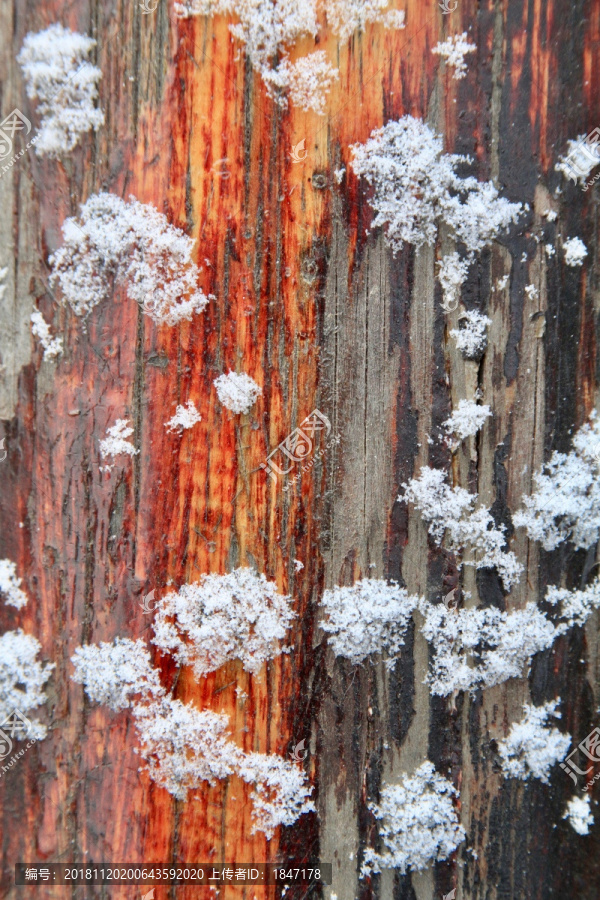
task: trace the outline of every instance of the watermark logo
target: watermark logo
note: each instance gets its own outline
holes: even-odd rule
[[[29,734],[31,730],[31,722],[18,709],[14,709],[12,713],[0,724],[0,759],[4,759],[12,752],[13,746],[12,738],[19,740],[24,740]]]
[[[326,438],[331,432],[331,421],[320,410],[316,409],[303,420],[298,427],[283,440],[268,456],[266,462],[261,464],[260,468],[265,470],[270,478],[277,482],[277,475],[288,475],[298,463],[304,462],[314,454],[314,440],[316,431],[326,431]],[[284,458],[279,460],[285,468],[281,468],[274,458],[280,452]],[[321,450],[321,454],[325,451]]]
[[[156,607],[156,603],[154,598],[155,592],[155,588],[143,597],[143,602],[139,604],[143,610],[144,614],[149,614],[153,612]]]
[[[300,142],[292,147],[291,157],[293,164],[298,163],[303,161],[308,156],[307,152],[305,148],[305,137]]]
[[[587,178],[591,168],[600,163],[600,127],[597,127],[585,137],[578,141],[568,155],[564,158],[563,162],[569,171],[566,173],[570,179],[577,183],[578,180]]]
[[[296,762],[301,762],[308,756],[308,751],[305,747],[305,739],[296,744],[293,749],[292,753],[290,755],[292,759]]]
[[[142,10],[142,14],[149,14],[156,11],[158,4],[158,0],[155,0],[154,6],[151,6],[151,0],[143,0],[143,3],[139,5]]]
[[[0,124],[0,160],[4,159],[12,153],[14,136],[16,131],[25,131],[25,134],[29,134],[32,127],[30,120],[16,107]]]
[[[144,896],[143,894],[142,900],[154,900],[154,888],[151,888]]]
[[[1,439],[0,440],[0,450],[3,455],[0,455],[0,462],[4,461],[7,457],[7,451],[5,448],[5,442],[6,438],[5,437]]]
[[[560,767],[570,776],[577,787],[577,775],[586,776],[593,770],[594,766],[590,765],[587,769],[582,770],[573,762],[572,757],[579,752],[593,763],[600,762],[600,727],[596,726],[580,744],[572,751],[568,755],[563,762],[560,763]]]
[[[227,168],[229,164],[229,159],[226,157],[216,161],[212,166],[211,170],[217,177],[225,180],[231,178],[230,173]]]
[[[449,14],[457,9],[458,4],[457,0],[455,0],[454,6],[450,6],[450,0],[442,0],[442,2],[438,4],[442,11],[442,14],[446,15]],[[450,895],[447,896],[450,897]]]
[[[456,587],[444,597],[443,602],[447,610],[453,612],[457,611],[458,602],[455,598],[458,589]]]
[[[455,900],[456,894],[456,888],[454,888],[451,892],[446,895],[444,895],[443,900]]]

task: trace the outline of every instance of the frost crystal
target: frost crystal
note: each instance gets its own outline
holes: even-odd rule
[[[575,237],[566,240],[563,245],[565,256],[565,263],[572,267],[577,267],[582,265],[585,258],[588,254],[586,246],[580,238]]]
[[[136,696],[145,700],[162,697],[165,693],[160,683],[157,670],[152,667],[147,646],[141,638],[136,641],[123,638],[117,638],[114,643],[101,642],[98,646],[91,644],[78,647],[71,658],[76,670],[72,680],[82,684],[91,700],[107,705],[114,711],[132,707]]]
[[[230,371],[227,375],[223,374],[217,378],[214,382],[220,402],[234,413],[247,413],[262,393],[262,389],[251,377],[244,373],[236,373]]]
[[[183,585],[177,593],[170,593],[159,601],[154,625],[155,635],[153,642],[163,651],[173,654],[180,663],[193,666],[196,675],[201,676],[218,668],[233,659],[240,659],[248,672],[257,673],[265,661],[287,651],[280,646],[294,616],[288,597],[278,593],[275,584],[248,568],[239,568],[226,575],[204,575],[198,583]]]
[[[397,499],[406,502],[412,502],[429,526],[429,533],[439,545],[446,535],[452,548],[459,551],[468,546],[476,555],[476,560],[462,560],[463,565],[473,565],[478,569],[496,567],[505,587],[508,592],[518,581],[523,568],[513,552],[504,549],[506,542],[504,525],[496,526],[488,509],[482,507],[472,510],[478,496],[458,487],[452,488],[447,484],[445,471],[422,467],[420,477],[402,485],[406,492]]]
[[[241,753],[231,741],[227,732],[228,717],[209,711],[199,711],[192,706],[170,698],[163,698],[154,704],[134,706],[134,714],[142,746],[141,755],[148,764],[148,769],[153,780],[178,799],[185,800],[189,791],[197,787],[203,781],[214,782],[233,773]]]
[[[467,39],[467,33],[463,32],[462,34],[449,37],[446,41],[438,43],[432,50],[433,53],[440,55],[445,58],[447,65],[455,69],[454,79],[459,80],[465,77],[467,71],[467,67],[464,58],[466,54],[474,52],[477,48],[476,45],[469,43]]]
[[[292,63],[287,59],[283,59],[277,69],[268,69],[263,72],[263,78],[271,95],[275,90],[279,105],[286,106],[284,90],[288,91],[292,104],[306,111],[311,110],[323,116],[326,111],[325,107],[326,97],[333,83],[339,76],[339,71],[330,64],[324,51],[317,51]]]
[[[454,410],[451,416],[442,424],[449,433],[455,433],[461,441],[477,433],[491,414],[490,406],[486,405],[479,405],[474,402],[463,399],[460,399],[458,408]]]
[[[558,729],[545,727],[548,718],[552,716],[560,718],[560,714],[555,711],[560,701],[556,700],[539,707],[528,704],[524,705],[525,716],[518,722],[513,724],[507,737],[498,743],[499,754],[502,761],[502,768],[505,776],[525,780],[531,777],[538,778],[544,783],[548,783],[550,770],[553,765],[563,759],[569,748],[571,741],[571,736],[562,734]]]
[[[477,360],[483,355],[487,346],[487,326],[491,324],[491,319],[475,310],[464,312],[459,321],[459,328],[450,330],[450,335],[455,338],[457,348],[465,358]]]
[[[522,497],[525,508],[514,515],[514,524],[526,528],[530,539],[540,541],[546,551],[551,551],[564,541],[571,540],[577,549],[590,549],[600,538],[600,420],[593,412],[590,423],[584,424],[573,439],[573,449],[567,454],[554,452],[550,460],[539,473],[534,474],[535,492],[530,496]]]
[[[30,33],[26,36],[17,60],[23,71],[28,98],[39,100],[38,110],[41,116],[41,124],[35,145],[35,152],[39,155],[47,155],[54,158],[71,151],[79,142],[80,136],[92,129],[97,130],[104,122],[104,113],[93,105],[98,97],[97,85],[102,74],[100,69],[90,64],[86,59],[96,44],[95,40],[64,28],[57,23],[36,34]]]
[[[560,604],[560,617],[566,621],[558,627],[566,630],[574,626],[583,626],[594,611],[600,608],[600,579],[597,579],[583,590],[572,591],[552,586],[548,586],[546,597],[547,602],[553,605]]]
[[[47,700],[43,690],[55,663],[41,664],[36,658],[42,647],[35,637],[19,629],[15,631],[9,631],[0,636],[0,723],[16,710],[26,716],[29,710],[39,707]],[[35,719],[27,736],[31,738],[41,739],[45,737],[47,732],[46,726]]]
[[[429,866],[433,861],[446,859],[465,838],[465,829],[459,824],[452,798],[458,795],[453,785],[436,771],[432,763],[428,761],[420,766],[412,776],[404,775],[400,784],[383,786],[380,804],[369,804],[369,808],[380,822],[379,830],[385,849],[381,855],[369,849],[365,853],[365,871],[373,870],[377,872],[382,868],[397,868],[404,874],[407,869],[420,870]]]
[[[335,654],[350,659],[355,666],[371,654],[384,651],[387,656],[386,665],[390,668],[394,665],[404,641],[404,636],[413,611],[418,601],[418,597],[409,597],[407,591],[393,582],[389,583],[382,579],[364,579],[357,582],[351,587],[338,587],[324,592],[322,602],[326,618],[322,625],[323,630],[331,635],[330,643]]]
[[[170,431],[174,431],[180,428],[184,430],[192,428],[196,424],[201,421],[201,416],[198,412],[196,407],[193,401],[188,401],[187,405],[178,405],[175,414],[164,426]]]
[[[107,429],[107,437],[99,442],[99,447],[101,456],[116,456],[122,454],[135,455],[139,453],[127,438],[133,434],[134,430],[128,423],[128,419],[117,419],[115,425]]]
[[[435,243],[439,222],[445,222],[456,238],[465,244],[469,260],[492,241],[500,231],[516,221],[522,209],[521,203],[513,204],[500,197],[492,182],[480,182],[472,176],[462,178],[457,173],[458,166],[469,161],[467,157],[443,154],[443,139],[420,120],[407,115],[373,132],[365,144],[357,144],[352,147],[354,158],[352,165],[357,175],[361,175],[374,187],[373,208],[377,211],[372,227],[387,226],[387,239],[395,253],[405,241],[418,247],[425,243]]]
[[[480,687],[489,687],[513,678],[521,677],[525,668],[536,653],[549,647],[559,632],[532,601],[522,610],[503,612],[495,608],[447,610],[443,604],[434,605],[424,600],[419,607],[426,619],[421,631],[434,649],[429,677],[432,694],[446,696],[457,690],[474,690]]]
[[[567,809],[562,819],[568,819],[571,826],[577,833],[583,836],[589,834],[589,830],[594,821],[590,806],[590,795],[583,797],[574,796],[567,804]]]
[[[466,279],[468,270],[468,265],[467,261],[461,260],[458,252],[453,252],[444,256],[439,264],[439,279],[443,290],[444,300],[443,307],[449,311],[456,309],[460,298],[461,289],[462,285]]]
[[[254,807],[255,825],[252,831],[262,830],[268,839],[272,837],[275,830],[279,825],[292,825],[300,815],[316,810],[313,802],[309,799],[312,789],[307,785],[304,771],[287,760],[277,756],[249,753],[244,756],[238,767],[238,774],[246,781],[256,785],[252,798]]]
[[[16,570],[16,564],[8,559],[4,559],[0,561],[0,593],[4,594],[6,603],[20,609],[24,607],[28,602],[28,597],[20,587],[23,578],[17,577]]]
[[[392,28],[401,29],[405,27],[404,21],[405,15],[404,11],[388,10],[390,0],[325,0],[325,9],[328,23],[334,32],[343,41],[347,40],[357,29],[363,30],[368,23],[380,23],[386,28]]]
[[[62,338],[52,338],[50,330],[41,313],[37,309],[31,314],[32,332],[39,339],[44,351],[44,359],[48,359],[55,358],[61,355],[63,351],[63,343]]]
[[[167,695],[160,682],[158,671],[151,666],[148,649],[142,640],[117,639],[113,644],[90,645],[77,648],[72,659],[75,669],[74,680],[83,684],[90,699],[104,703],[114,710],[131,708],[141,744],[140,754],[145,761],[151,778],[180,800],[186,800],[189,792],[205,781],[211,783],[235,774],[256,787],[252,795],[255,824],[253,831],[261,830],[270,838],[278,825],[291,825],[301,814],[314,810],[314,804],[308,799],[312,790],[302,769],[279,757],[244,752],[232,740],[227,730],[228,718],[209,710],[201,711]],[[0,685],[2,673],[0,655]]]
[[[199,269],[192,261],[193,240],[179,229],[170,224],[164,215],[150,205],[142,204],[131,196],[127,203],[116,195],[104,192],[92,196],[82,205],[79,219],[67,218],[61,227],[65,244],[48,259],[53,270],[50,279],[52,285],[59,284],[65,298],[77,316],[83,315],[111,296],[114,283],[126,283],[128,295],[142,306],[143,310],[156,321],[174,325],[203,310],[209,300],[197,286]]]

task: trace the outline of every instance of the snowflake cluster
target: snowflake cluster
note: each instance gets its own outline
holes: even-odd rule
[[[425,618],[421,631],[433,648],[429,679],[432,693],[443,696],[462,690],[472,691],[480,687],[490,687],[512,678],[520,678],[535,654],[551,646],[559,631],[532,601],[524,609],[504,612],[494,608],[447,610],[443,604],[434,605],[424,600],[418,607]]]
[[[440,222],[444,222],[455,237],[466,246],[468,259],[488,245],[501,231],[517,220],[522,208],[520,203],[514,204],[500,197],[492,182],[480,182],[472,176],[462,177],[457,172],[458,167],[469,161],[467,157],[443,153],[443,139],[421,120],[408,115],[372,132],[368,142],[352,146],[354,171],[374,187],[374,196],[371,202],[376,212],[373,227],[386,226],[388,241],[394,251],[400,250],[404,242],[418,246],[435,243]]]
[[[538,707],[528,704],[524,705],[525,716],[512,726],[508,736],[498,744],[504,776],[526,780],[531,777],[540,779],[544,783],[548,783],[551,767],[564,758],[571,742],[571,737],[561,733],[558,729],[545,727],[549,716],[561,717],[556,711],[559,701],[555,700]]]
[[[21,588],[22,578],[18,577],[16,571],[16,564],[8,559],[4,559],[0,561],[0,593],[4,594],[6,603],[13,606],[18,609],[23,608],[28,602],[28,597]]]
[[[405,502],[412,502],[428,525],[429,534],[439,543],[446,537],[452,549],[462,552],[468,546],[477,558],[473,560],[462,560],[462,565],[474,565],[477,569],[496,568],[507,591],[519,580],[523,567],[518,561],[514,553],[505,549],[505,525],[496,526],[488,509],[484,507],[473,509],[478,496],[458,487],[450,488],[445,471],[423,467],[419,477],[401,485],[405,491],[398,499]]]
[[[482,405],[461,398],[459,402],[458,408],[453,410],[452,414],[443,424],[443,426],[449,434],[455,434],[461,441],[470,436],[474,435],[481,429],[487,418],[491,416],[491,411],[489,405]]]
[[[96,44],[95,40],[64,28],[59,24],[53,24],[42,32],[27,34],[17,60],[23,70],[28,98],[39,100],[38,109],[41,116],[41,123],[35,146],[35,152],[39,155],[47,155],[54,158],[69,152],[78,144],[81,135],[93,129],[97,130],[104,122],[104,112],[94,107],[98,97],[97,84],[101,77],[101,70],[89,63],[88,58]]]
[[[134,429],[129,425],[127,419],[117,419],[115,425],[107,429],[107,437],[99,442],[99,450],[102,457],[110,456],[114,457],[123,454],[133,456],[141,452],[127,439],[134,433]]]
[[[246,753],[234,743],[228,731],[227,716],[208,710],[199,710],[168,695],[160,681],[158,670],[152,667],[149,651],[144,642],[117,638],[112,644],[104,642],[77,648],[72,658],[75,671],[72,679],[83,684],[90,699],[107,705],[114,710],[131,709],[140,741],[140,754],[152,779],[182,801],[203,782],[213,783],[234,774],[253,786],[254,831],[261,830],[270,839],[278,825],[290,825],[302,814],[316,809],[310,798],[311,790],[303,770],[284,758],[252,752]],[[244,589],[238,581],[238,591]]]
[[[433,53],[442,56],[446,60],[446,64],[454,69],[454,79],[459,80],[465,77],[467,71],[467,67],[465,61],[465,55],[473,52],[477,49],[476,45],[470,43],[467,38],[467,33],[463,32],[449,37],[446,41],[438,43],[432,50]]]
[[[248,413],[251,408],[262,393],[262,389],[251,377],[244,373],[231,372],[219,376],[214,382],[220,402],[226,407],[236,414]]]
[[[578,267],[582,265],[584,260],[588,254],[586,246],[580,238],[574,237],[566,240],[563,245],[563,248],[565,256],[565,263],[572,267]]]
[[[530,539],[540,541],[545,550],[551,551],[564,541],[571,541],[577,549],[588,549],[596,544],[600,536],[600,421],[594,413],[589,423],[584,424],[573,439],[573,449],[567,454],[554,452],[550,460],[539,473],[534,474],[535,491],[532,495],[522,497],[525,508],[514,514],[514,525],[526,528]]]
[[[548,587],[545,600],[552,605],[559,605],[561,619],[564,621],[558,627],[565,631],[574,626],[583,626],[594,611],[600,608],[600,579],[597,579],[583,590],[570,590],[553,586]]]
[[[32,332],[39,339],[44,351],[44,360],[55,358],[61,355],[63,351],[63,343],[62,338],[52,338],[49,326],[45,321],[42,315],[37,309],[31,314]]]
[[[209,300],[197,285],[199,269],[192,260],[193,240],[179,229],[170,224],[164,215],[150,205],[144,204],[131,197],[128,202],[113,194],[104,192],[91,196],[81,207],[79,219],[67,218],[61,227],[65,244],[48,259],[52,268],[51,285],[59,284],[65,299],[77,315],[84,315],[110,296],[114,283],[126,283],[129,296],[141,305],[144,311],[156,321],[174,325],[203,310]]]
[[[257,673],[265,661],[285,651],[281,644],[294,617],[289,597],[279,594],[275,584],[248,568],[239,568],[227,575],[204,575],[198,583],[184,585],[176,592],[169,593],[159,601],[154,626],[155,635],[153,642],[162,650],[173,655],[180,663],[193,666],[196,675],[201,676],[220,667],[230,660],[240,659],[248,672]]]
[[[245,52],[254,70],[260,74],[270,95],[275,97],[277,104],[286,107],[288,96],[294,104],[305,110],[311,110],[324,115],[326,96],[339,73],[329,62],[324,51],[317,51],[291,62],[290,53],[298,39],[309,36],[316,38],[319,30],[318,15],[319,5],[323,5],[329,27],[345,42],[358,28],[363,29],[369,23],[381,23],[385,27],[404,28],[404,12],[388,9],[389,0],[234,0],[184,0],[175,4],[175,13],[182,18],[210,15],[233,15],[239,20],[230,26],[231,33],[244,46]]]
[[[464,829],[459,823],[452,799],[458,795],[453,785],[436,771],[432,763],[428,761],[420,766],[412,776],[404,775],[400,784],[383,786],[379,804],[370,804],[369,807],[379,821],[379,833],[384,845],[384,852],[380,854],[368,848],[365,853],[365,874],[385,868],[399,869],[400,873],[424,869],[433,861],[447,859],[466,836]]]
[[[354,664],[358,664],[371,654],[383,652],[387,655],[386,663],[389,668],[395,664],[404,641],[404,636],[413,611],[419,598],[409,596],[407,591],[393,582],[389,583],[382,579],[362,579],[350,587],[338,587],[324,592],[322,602],[325,618],[322,624],[323,630],[330,635],[329,641],[336,656],[348,658]]]
[[[594,820],[591,812],[590,795],[583,797],[573,797],[567,804],[567,809],[562,819],[567,819],[572,828],[580,835],[584,836],[589,834],[589,830]]]
[[[19,630],[5,632],[0,637],[0,723],[16,710],[25,715],[31,710],[40,706],[47,700],[43,689],[55,665],[51,663],[42,664],[36,659],[42,647],[36,638]],[[46,726],[33,719],[28,737],[38,739],[45,738],[47,731]]]
[[[186,430],[191,428],[196,424],[201,421],[201,416],[192,400],[185,405],[178,405],[174,415],[165,425],[168,431],[174,431],[180,429]]]
[[[487,328],[491,323],[491,319],[475,310],[471,310],[464,313],[459,319],[458,328],[450,330],[450,335],[455,339],[457,348],[466,359],[479,360],[487,348]]]

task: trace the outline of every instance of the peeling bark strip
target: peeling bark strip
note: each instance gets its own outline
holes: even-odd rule
[[[173,865],[196,861],[331,861],[334,883],[321,894],[339,900],[431,900],[451,893],[470,900],[596,899],[600,893],[599,826],[582,838],[562,817],[573,783],[556,767],[548,784],[504,779],[498,747],[524,710],[562,697],[560,730],[573,736],[573,748],[600,722],[597,614],[535,657],[530,674],[469,695],[433,697],[425,681],[431,653],[416,612],[392,671],[376,656],[357,666],[333,654],[318,626],[322,591],[363,578],[388,578],[435,603],[459,586],[462,605],[515,610],[544,597],[547,584],[583,589],[596,571],[596,549],[545,551],[511,520],[551,451],[569,451],[573,432],[597,405],[597,326],[600,301],[596,236],[597,182],[586,191],[554,169],[570,141],[600,126],[600,3],[596,0],[491,0],[448,3],[403,0],[405,29],[368,24],[342,41],[320,13],[318,48],[340,72],[326,100],[324,118],[272,98],[222,15],[178,19],[168,2],[65,6],[6,2],[0,10],[1,120],[15,108],[38,128],[39,118],[15,60],[26,34],[56,22],[97,40],[89,60],[103,72],[97,88],[105,122],[59,162],[28,151],[0,178],[0,389],[1,559],[13,560],[30,603],[21,610],[1,602],[2,632],[22,628],[42,643],[41,658],[55,663],[40,716],[50,729],[0,781],[2,817],[2,896],[15,898],[14,863],[142,860]],[[252,830],[252,786],[237,775],[199,787],[188,802],[177,800],[139,771],[138,740],[127,710],[116,713],[91,702],[72,676],[71,657],[78,644],[152,637],[144,597],[241,566],[252,566],[293,598],[292,651],[273,658],[254,676],[236,658],[200,679],[149,644],[162,683],[179,701],[228,716],[232,738],[242,751],[289,756],[302,741],[317,808],[269,840]],[[456,310],[444,312],[438,262],[456,248],[450,231],[442,227],[435,244],[390,251],[384,229],[371,230],[373,190],[352,172],[350,147],[404,114],[421,119],[444,138],[444,151],[474,157],[464,172],[494,183],[502,197],[530,206],[519,222],[471,261]],[[212,298],[202,313],[171,328],[152,321],[118,282],[83,324],[50,288],[48,257],[62,245],[61,226],[90,196],[104,191],[152,205],[193,240],[200,289]],[[360,877],[365,849],[383,850],[374,811],[385,785],[398,784],[428,758],[461,794],[455,805],[468,838],[450,858],[422,871]],[[452,483],[477,493],[526,569],[509,596],[494,569],[457,568],[455,554],[431,541],[419,513],[396,500],[401,486],[426,466],[450,471]],[[292,483],[296,470],[275,484],[260,465],[317,408],[340,438]],[[493,415],[454,452],[437,435],[454,408],[480,395]],[[237,416],[220,403],[213,382],[230,371],[247,373],[263,391],[249,412]],[[118,419],[128,419],[137,455],[118,458],[112,471],[100,471],[99,443]],[[466,359],[451,334],[474,309],[490,319],[485,354]],[[475,46],[460,80],[431,48],[464,31]],[[62,358],[45,360],[29,321],[35,308],[64,345]],[[170,431],[164,425],[191,400],[202,418],[192,428]],[[566,266],[562,246],[577,235],[589,250],[582,267]],[[156,887],[156,898],[212,896],[205,887]],[[313,37],[304,35],[291,60],[317,48]],[[285,898],[319,896],[320,890],[294,885]],[[60,888],[37,886],[39,898],[61,897]],[[246,898],[274,896],[269,888],[243,889]],[[87,887],[85,896],[108,897],[102,887]],[[220,898],[243,896],[227,885]]]

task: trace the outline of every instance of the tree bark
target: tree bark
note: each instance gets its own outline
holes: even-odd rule
[[[377,658],[358,667],[334,656],[317,624],[322,589],[368,577],[395,579],[434,602],[459,583],[475,604],[515,609],[542,598],[548,583],[580,587],[596,557],[573,549],[545,553],[518,528],[511,544],[527,571],[508,597],[494,573],[457,572],[454,555],[433,545],[418,514],[397,500],[401,485],[426,465],[451,468],[455,483],[477,492],[499,521],[508,522],[551,450],[569,450],[571,437],[597,403],[598,185],[584,193],[553,169],[567,142],[599,125],[600,3],[596,0],[462,0],[448,17],[434,1],[405,0],[405,30],[371,25],[343,44],[325,30],[319,44],[341,70],[324,118],[275,105],[229,33],[225,16],[178,20],[163,1],[147,16],[138,3],[44,3],[6,3],[0,11],[2,117],[17,106],[36,125],[36,106],[27,99],[15,59],[25,35],[56,21],[95,38],[105,125],[60,163],[28,152],[0,180],[0,268],[8,266],[1,315],[0,429],[8,453],[2,472],[0,557],[15,560],[31,602],[23,612],[1,605],[2,631],[22,627],[42,641],[43,657],[55,663],[45,715],[50,731],[1,782],[3,897],[24,896],[14,885],[15,862],[323,860],[333,864],[333,886],[322,890],[326,900],[430,900],[456,889],[459,900],[571,897],[593,900],[600,894],[599,828],[582,838],[561,818],[573,784],[557,767],[550,785],[503,779],[494,749],[526,702],[563,698],[562,727],[578,742],[598,723],[599,655],[597,614],[535,658],[530,675],[455,700],[432,697],[425,682],[430,650],[418,627],[411,626],[399,665],[389,673]],[[151,618],[139,608],[143,596],[241,565],[254,566],[295,598],[291,650],[252,677],[235,661],[200,681],[153,656],[179,699],[226,714],[239,747],[286,756],[303,739],[317,809],[268,841],[252,831],[250,788],[237,778],[200,787],[189,802],[177,801],[142,772],[131,717],[91,703],[72,676],[71,654],[82,643],[151,637]],[[381,230],[371,230],[370,191],[351,171],[349,148],[386,122],[410,112],[444,135],[446,151],[472,155],[478,179],[492,178],[504,196],[530,204],[528,224],[496,242],[472,268],[457,312],[443,312],[436,260],[449,243],[391,254]],[[102,189],[152,204],[193,238],[204,291],[217,297],[190,324],[157,327],[120,288],[82,324],[48,287],[48,255],[61,244],[60,226],[89,195]],[[453,857],[420,873],[359,878],[362,853],[376,842],[376,823],[368,807],[383,787],[428,759],[461,790],[460,816],[468,838]],[[317,407],[339,437],[286,492],[260,468],[267,455]],[[478,388],[493,412],[479,438],[469,438],[455,455],[428,440],[462,398],[473,399]],[[234,416],[218,403],[212,380],[228,370],[245,370],[263,386],[263,395],[249,415]],[[464,309],[478,308],[491,318],[488,349],[480,363],[463,359],[449,334]],[[117,418],[130,418],[139,455],[101,473],[98,443]],[[462,82],[429,51],[437,41],[466,29],[477,48]],[[58,363],[43,361],[28,320],[35,305],[63,338],[66,351]],[[545,245],[578,234],[590,252],[583,270],[565,267],[563,255],[547,256]],[[178,404],[192,399],[203,417],[200,425],[178,437],[163,427]],[[156,887],[157,899],[214,896],[207,887]],[[73,888],[73,896],[130,897],[141,888]],[[226,887],[219,897],[268,897],[269,889]],[[72,889],[37,886],[34,896],[53,899]],[[304,139],[308,155],[296,164],[290,151]],[[320,894],[293,886],[287,899]]]

